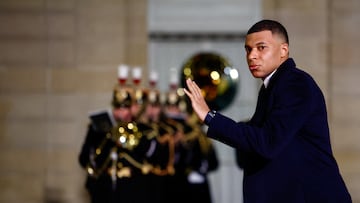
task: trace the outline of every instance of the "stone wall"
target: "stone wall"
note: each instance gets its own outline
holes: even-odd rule
[[[2,0],[0,4],[0,147],[0,202],[26,203],[51,202],[86,202],[87,196],[84,186],[85,171],[80,168],[77,157],[86,132],[88,120],[87,115],[89,111],[109,107],[113,86],[117,81],[117,66],[122,63],[134,66],[146,66],[147,57],[146,0],[99,0]]]

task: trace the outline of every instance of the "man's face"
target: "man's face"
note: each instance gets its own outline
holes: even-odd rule
[[[131,107],[121,107],[119,108],[114,108],[113,111],[114,118],[118,121],[129,122],[131,122],[132,118],[132,114],[130,108]]]
[[[161,111],[161,109],[160,105],[156,105],[148,104],[146,108],[146,115],[150,120],[154,121],[158,121]]]
[[[140,112],[142,106],[141,105],[141,104],[136,103],[138,102],[133,102],[131,106],[131,112],[134,117],[138,116],[138,115]]]
[[[246,54],[248,66],[250,71],[255,78],[261,78],[263,79],[271,73],[281,65],[288,57],[288,44],[282,39],[278,36],[271,33],[271,31],[265,30],[267,31],[262,31],[249,34],[246,36],[245,45]]]

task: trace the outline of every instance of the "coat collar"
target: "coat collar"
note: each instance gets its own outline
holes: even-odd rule
[[[270,79],[268,86],[269,87],[271,87],[274,82],[281,76],[279,75],[283,75],[283,73],[292,68],[295,68],[296,66],[296,65],[293,59],[292,58],[288,58],[287,60],[283,62],[272,76]]]

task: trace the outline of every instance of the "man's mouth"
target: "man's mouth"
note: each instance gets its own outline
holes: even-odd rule
[[[258,65],[249,65],[249,69],[252,70],[257,70],[258,69]]]

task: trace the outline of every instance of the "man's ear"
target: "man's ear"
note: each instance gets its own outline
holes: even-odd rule
[[[289,47],[288,43],[282,43],[280,49],[281,47],[281,56],[282,58],[287,57],[288,57],[289,53]]]

